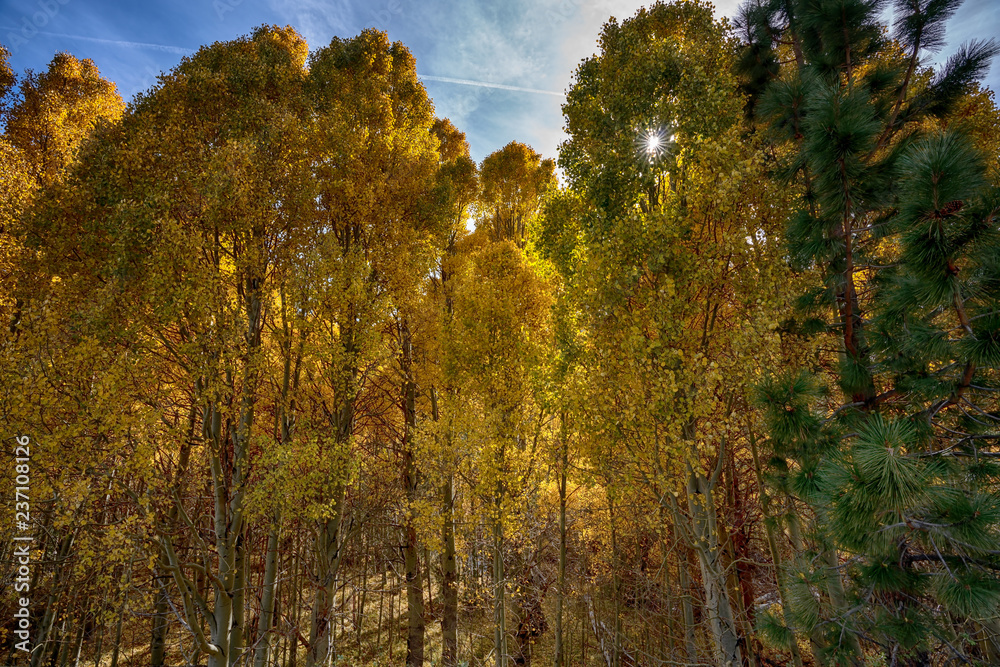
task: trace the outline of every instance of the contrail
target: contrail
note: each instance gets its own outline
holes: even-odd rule
[[[145,48],[158,50],[181,55],[188,55],[194,53],[194,49],[175,46],[120,40],[115,40],[43,31],[38,31],[39,34],[112,45],[130,48]],[[426,75],[418,73],[418,77],[424,80],[480,87],[554,96],[565,97],[565,93],[496,83],[446,77]]]
[[[38,34],[79,40],[112,45],[130,48],[145,48],[158,50],[181,55],[188,55],[194,53],[194,49],[165,45],[119,40],[115,40],[43,31],[38,30]],[[0,30],[15,30],[12,28],[0,28]]]
[[[521,87],[495,83],[453,78],[425,75],[417,73],[418,78],[425,80],[450,83],[480,87],[507,90],[521,92],[550,95],[561,97],[565,97],[564,93],[552,91]]]

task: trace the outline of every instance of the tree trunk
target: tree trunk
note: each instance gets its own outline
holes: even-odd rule
[[[746,527],[747,520],[734,457],[728,450],[724,467],[726,495],[726,507],[731,509],[733,517],[730,521],[724,507],[721,514],[720,537],[726,547],[725,551],[730,561],[727,565],[730,575],[730,586],[731,596],[735,603],[738,634],[744,639],[744,666],[759,665],[760,645],[753,633],[755,621],[755,588],[751,569],[753,558],[748,549],[749,537]],[[731,524],[731,530],[726,529],[726,524]]]
[[[48,640],[52,628],[55,622],[57,609],[57,602],[68,582],[63,580],[65,569],[64,565],[75,539],[76,531],[72,529],[59,543],[56,559],[55,571],[45,609],[44,615],[41,622],[35,644],[36,649],[32,653],[30,667],[40,667],[44,654],[44,646]]]
[[[612,598],[614,610],[614,620],[610,655],[611,659],[610,667],[619,667],[621,659],[621,646],[620,642],[621,628],[621,581],[617,532],[613,487],[610,481],[607,487],[612,490],[608,494],[608,501],[611,547],[612,579]]]
[[[332,516],[322,521],[316,544],[319,581],[313,608],[309,642],[310,646],[306,661],[306,667],[322,667],[326,663],[330,653],[330,634],[333,630],[333,623],[330,616],[336,589],[336,580],[342,555],[342,548],[344,540],[342,533],[346,492],[346,485],[340,482],[335,489]]]
[[[678,555],[678,579],[682,592],[681,596],[686,655],[689,663],[697,663],[697,647],[695,631],[695,617],[693,585],[690,572],[690,538],[689,531],[685,530],[681,513],[675,496],[669,495],[672,513],[675,538],[684,544]]]
[[[449,467],[442,491],[443,528],[442,579],[441,587],[442,617],[441,623],[442,635],[442,663],[444,667],[458,667],[458,574],[456,558],[454,506],[455,499],[454,474],[449,460]],[[444,310],[446,323],[451,321],[454,309],[453,298],[450,283],[452,275],[447,269],[447,261],[441,261],[440,281],[445,297]],[[456,232],[449,234],[449,241],[446,251],[446,258],[452,258],[456,253]],[[432,386],[431,393],[433,420],[437,423],[440,419],[436,391]],[[450,431],[446,434],[447,442],[447,453],[451,456],[452,444]],[[456,229],[462,225],[463,206],[459,210],[456,222]]]
[[[507,667],[507,662],[505,591],[503,556],[503,534],[501,508],[502,498],[502,483],[498,479],[493,521],[493,556],[492,583],[494,594],[494,641],[495,663],[497,667]]]
[[[67,625],[70,621],[70,617],[64,616],[55,633],[52,640],[52,649],[49,662],[49,667],[63,667],[59,662],[59,655],[66,656],[66,643],[64,638],[67,631]]]
[[[150,648],[150,667],[163,667],[165,656],[165,644],[169,625],[167,615],[169,610],[168,599],[168,594],[161,568],[157,567],[154,571],[154,581],[157,588],[155,596],[156,601],[153,615]]]
[[[288,638],[289,652],[288,661],[281,663],[287,667],[296,667],[298,655],[299,637],[299,625],[301,616],[302,596],[301,586],[292,586],[291,621]],[[297,545],[293,542],[294,557],[292,567],[292,581],[300,581],[305,578],[305,566],[301,565],[302,557],[302,540],[299,540]]]
[[[118,663],[122,641],[123,623],[125,611],[128,603],[128,587],[130,583],[131,575],[131,564],[128,570],[128,574],[125,581],[126,585],[125,591],[122,602],[118,612],[118,617],[116,627],[114,645],[110,663],[111,667],[118,667]]]
[[[445,667],[456,667],[458,663],[458,582],[454,526],[454,498],[453,477],[449,474],[443,489],[443,504],[445,512],[443,534],[442,575],[442,619],[441,623],[442,633],[442,662]]]
[[[97,628],[97,634],[96,645],[93,653],[94,659],[95,667],[100,667],[103,661],[102,658],[103,643],[105,630],[105,623],[98,623]],[[108,598],[104,597],[104,603],[106,604]]]
[[[691,515],[692,545],[700,563],[705,597],[705,604],[716,654],[720,667],[740,667],[743,663],[742,652],[722,564],[713,494],[723,465],[724,448],[720,446],[718,467],[710,478],[696,470],[693,463],[688,463],[688,481],[687,486],[689,511]]]
[[[564,594],[567,548],[566,515],[568,450],[566,415],[564,410],[561,415],[561,439],[562,447],[558,485],[560,502],[559,509],[559,532],[560,538],[557,589],[557,608],[556,606],[554,661],[555,667],[564,667],[566,660],[564,645],[563,628]]]
[[[229,642],[229,667],[234,667],[241,658],[244,646],[245,601],[246,597],[245,593],[247,585],[247,560],[246,545],[248,526],[244,523],[242,532],[236,538],[234,565],[234,585],[232,595],[233,602],[232,619]]]
[[[274,622],[273,617],[275,598],[280,518],[280,512],[276,511],[269,530],[265,560],[265,566],[262,585],[261,608],[257,629],[257,642],[254,659],[254,667],[267,667],[268,657],[271,645],[270,632]]]
[[[408,323],[404,320],[400,325],[401,351],[401,369],[404,377],[403,390],[404,433],[402,446],[403,472],[402,478],[408,511],[404,525],[404,559],[408,609],[407,666],[412,667],[422,667],[424,656],[424,608],[416,529],[413,513],[415,509],[419,473],[415,461],[412,441],[416,426],[416,385],[413,379],[412,356],[412,342]]]
[[[64,654],[60,661],[61,667],[67,667],[72,654],[74,667],[78,665],[83,642],[86,623],[86,613],[83,618],[78,619],[77,624],[77,631],[75,639],[72,645],[67,644]]]
[[[405,574],[407,593],[408,615],[407,657],[406,661],[407,667],[422,667],[424,652],[424,630],[422,584],[419,566],[419,560],[416,545],[416,530],[411,521],[405,528],[406,542],[404,550]]]
[[[682,610],[684,626],[685,647],[688,663],[697,663],[697,645],[696,641],[694,605],[692,601],[693,593],[693,587],[689,570],[690,561],[688,548],[683,549],[683,559],[678,555],[678,566],[679,582],[682,589]]]
[[[78,631],[76,643],[73,649],[73,663],[74,667],[79,667],[86,630],[86,622],[81,622]]]
[[[234,505],[242,506],[242,495],[238,490],[233,494],[232,503],[228,502],[230,497],[222,456],[222,449],[225,445],[221,425],[221,412],[212,406],[210,439],[211,444],[212,481],[215,505],[214,512],[214,523],[218,574],[212,585],[214,593],[214,605],[209,619],[210,633],[208,667],[228,667],[230,634],[233,618],[233,591],[236,585],[237,535],[242,533],[242,515],[237,522],[231,510]],[[238,480],[238,473],[234,470],[233,487]]]

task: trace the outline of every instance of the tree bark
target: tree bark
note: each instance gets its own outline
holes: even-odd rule
[[[443,496],[445,515],[443,533],[444,550],[442,556],[442,622],[442,662],[445,667],[456,667],[458,662],[458,578],[456,558],[453,509],[454,503],[453,476],[449,475],[443,489]]]
[[[618,544],[617,537],[617,527],[615,511],[614,492],[611,481],[608,485],[610,491],[607,495],[608,502],[611,546],[612,578],[614,617],[611,651],[611,667],[619,667],[621,659],[621,599],[621,581]]]
[[[56,619],[57,603],[63,591],[68,584],[68,580],[63,580],[65,569],[64,563],[69,556],[70,549],[75,540],[77,530],[73,529],[59,543],[59,547],[56,556],[55,572],[44,613],[35,642],[36,649],[32,653],[30,667],[40,667],[44,653],[44,646],[49,639],[49,635]]]
[[[306,659],[306,667],[322,667],[326,663],[330,653],[330,635],[333,631],[333,624],[330,614],[336,590],[336,581],[342,554],[344,539],[342,532],[346,494],[346,484],[338,483],[334,492],[334,505],[330,517],[322,521],[316,543],[319,585],[316,592],[313,608],[309,642],[310,646]]]
[[[567,493],[568,439],[567,435],[566,412],[562,411],[561,416],[560,433],[562,448],[560,461],[559,482],[558,480],[560,502],[559,509],[559,533],[560,537],[557,588],[557,608],[556,606],[554,661],[555,667],[564,667],[566,659],[564,645],[563,628],[564,594],[567,551],[566,515]]]
[[[708,477],[695,469],[695,464],[688,462],[687,467],[688,471],[687,490],[689,511],[691,515],[692,545],[700,563],[705,597],[705,605],[717,658],[721,667],[739,667],[744,661],[721,560],[721,551],[718,538],[719,534],[714,503],[713,490],[717,485],[723,462],[724,446],[719,451],[718,465],[712,476]]]
[[[495,663],[497,667],[507,667],[507,636],[506,623],[504,567],[503,562],[503,533],[501,509],[502,503],[502,481],[498,478],[495,502],[493,522],[493,556],[492,583],[494,594],[494,641]]]
[[[261,609],[257,629],[257,640],[254,658],[254,667],[267,667],[268,656],[271,646],[270,633],[274,620],[274,610],[278,553],[278,546],[280,523],[280,512],[276,511],[272,519],[268,535],[261,598]]]
[[[693,663],[697,662],[697,645],[696,641],[694,605],[692,601],[693,595],[693,586],[689,570],[690,562],[690,551],[685,547],[683,557],[678,559],[679,582],[682,589],[682,610],[684,626],[685,650],[688,662]]]
[[[414,455],[413,437],[416,426],[416,386],[413,376],[412,340],[408,322],[404,320],[400,325],[401,343],[401,369],[403,373],[403,406],[405,428],[402,446],[403,470],[402,479],[408,511],[404,525],[404,559],[408,609],[407,666],[412,667],[422,667],[424,658],[424,607],[416,527],[413,514],[415,507],[418,482],[418,472]]]

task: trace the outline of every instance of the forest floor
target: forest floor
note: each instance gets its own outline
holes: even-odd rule
[[[355,599],[351,590],[338,598],[336,641],[338,666],[395,667],[406,663],[407,615],[405,589],[399,581],[385,589],[377,575],[369,580],[368,594]],[[458,637],[460,664],[470,667],[490,667],[494,666],[492,610],[486,605],[460,604]],[[568,600],[565,617],[568,664],[578,666],[603,665],[604,661],[585,616]],[[147,614],[134,614],[124,623],[117,667],[150,667],[150,620]],[[437,596],[438,584],[435,580],[435,594],[430,605],[425,599],[425,665],[441,665],[441,608]],[[191,644],[181,625],[175,622],[171,624],[167,640],[167,664],[171,667],[200,667],[206,664],[206,656],[191,656]],[[278,629],[269,663],[271,667],[305,664],[306,648],[300,643],[294,664],[290,654],[291,625],[284,618]],[[549,664],[554,651],[555,595],[544,599],[543,608],[549,626],[532,646],[533,662]],[[101,658],[89,654],[85,649],[78,662],[70,658],[66,667],[112,667],[113,647],[105,643]],[[357,605],[365,597],[363,613],[359,615]],[[516,641],[512,635],[509,640],[509,650],[514,650]],[[372,594],[384,590],[393,591],[388,595]],[[307,635],[308,627],[300,627],[299,632]],[[308,615],[303,613],[302,623],[308,624]],[[392,606],[392,621],[388,620]]]

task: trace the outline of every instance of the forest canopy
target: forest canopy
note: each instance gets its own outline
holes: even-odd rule
[[[1000,109],[980,82],[1000,46],[972,40],[937,69],[926,66],[961,0],[897,0],[889,26],[875,0],[748,0],[731,22],[701,0],[674,0],[605,23],[594,54],[576,68],[563,108],[567,136],[554,160],[515,140],[476,163],[462,130],[436,113],[407,47],[375,29],[313,49],[293,27],[261,26],[246,36],[201,47],[126,104],[94,62],[59,52],[43,72],[15,73],[0,46],[0,402],[5,472],[0,478],[0,664],[36,667],[434,665],[912,666],[1000,665]]]

